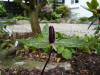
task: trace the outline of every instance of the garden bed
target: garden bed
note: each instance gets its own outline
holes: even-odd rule
[[[61,55],[56,53],[55,51],[52,52],[49,64],[47,65],[50,65],[52,63],[53,68],[45,69],[44,75],[99,75],[100,73],[100,55],[95,52],[97,51],[92,51],[92,54],[90,54],[86,53],[83,49],[82,51],[76,50],[77,51],[74,55],[73,53],[72,59],[64,59]],[[41,64],[43,69],[44,64],[47,60],[49,56],[48,53],[49,52],[44,52],[40,49],[34,50],[31,48],[30,47],[28,51],[26,50],[25,52],[24,46],[20,44],[18,47],[18,51],[16,51],[16,55],[12,55],[13,59],[11,58],[12,59],[7,59],[3,62],[0,65],[1,75],[40,75],[42,70],[41,67],[38,66],[39,65]],[[25,39],[29,37],[33,37],[32,33],[17,33],[12,35],[14,38],[21,39]],[[25,62],[24,64],[20,65],[15,65],[16,62]],[[70,68],[67,67],[67,70],[66,68],[66,64],[67,66],[69,62],[70,65],[69,66]],[[1,38],[5,38],[4,34]],[[55,67],[55,64],[54,63],[58,64]],[[66,37],[68,36],[65,36],[62,38]],[[35,64],[33,63],[37,63],[37,65]],[[60,65],[63,64],[63,66]],[[37,66],[39,67],[38,69]],[[9,38],[8,36],[7,38]]]
[[[63,67],[59,67],[59,65],[56,67],[52,69],[46,70],[45,71],[44,75],[99,75],[100,73],[100,56],[96,54],[92,54],[90,55],[84,52],[76,52],[78,53],[74,54],[71,60],[62,59],[57,63],[64,62],[68,62],[72,65],[72,69],[70,70],[65,70],[65,68]],[[24,66],[22,67],[16,68],[10,67],[12,68],[1,69],[2,74],[3,73],[2,75],[40,75],[41,71],[40,69],[37,69],[33,67],[34,68],[25,68]],[[33,60],[37,61],[41,62],[40,61],[44,62],[48,59],[45,58],[48,58],[48,54],[46,53],[40,57],[41,53],[42,55],[43,53],[42,51],[39,51],[35,52],[31,52],[27,54],[27,51],[24,56],[23,53],[16,54],[18,55],[16,56],[20,56],[24,58],[24,60],[28,60],[33,61]],[[56,59],[59,58],[54,55],[57,53],[53,52],[51,58],[50,62],[56,62],[58,61],[54,59]],[[37,55],[38,57],[35,56]]]

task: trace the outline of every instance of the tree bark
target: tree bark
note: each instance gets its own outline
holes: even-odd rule
[[[32,10],[30,14],[30,18],[31,28],[34,35],[37,35],[41,33],[41,30],[38,19],[38,12],[36,10]]]

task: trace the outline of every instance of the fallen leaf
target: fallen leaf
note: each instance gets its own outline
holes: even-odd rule
[[[61,58],[56,58],[56,61],[57,63],[60,62]]]
[[[41,53],[40,55],[40,59],[45,59],[47,57]]]
[[[32,53],[35,54],[36,52],[36,50],[32,50]]]

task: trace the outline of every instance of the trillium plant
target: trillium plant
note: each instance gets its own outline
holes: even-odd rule
[[[59,36],[56,34],[55,35],[55,31],[53,26],[48,26],[48,24],[46,24],[43,29],[42,32],[42,34],[41,34],[37,37],[33,39],[22,40],[18,40],[20,44],[21,43],[24,44],[25,49],[28,49],[28,47],[39,49],[43,50],[47,52],[51,52],[49,53],[49,57],[45,65],[41,74],[42,75],[43,75],[44,70],[46,66],[49,61],[52,51],[56,51],[57,53],[62,55],[63,58],[70,59],[72,58],[72,54],[75,52],[73,48],[78,48],[86,46],[88,46],[87,42],[85,42],[79,39],[71,38],[64,39],[60,39],[56,38]]]
[[[42,34],[41,34],[37,37],[33,39],[27,39],[25,40],[21,39],[17,40],[20,42],[18,43],[24,44],[24,48],[27,50],[29,47],[37,49],[40,49],[46,52],[48,52],[52,50],[55,50],[58,54],[62,54],[63,57],[67,59],[71,59],[72,58],[72,54],[73,52],[72,48],[77,48],[85,46],[89,45],[88,44],[88,43],[83,41],[83,40],[75,38],[60,39],[56,38],[59,36],[56,34],[55,35],[55,31],[53,26],[48,26],[48,24],[46,24],[43,29],[42,32]]]

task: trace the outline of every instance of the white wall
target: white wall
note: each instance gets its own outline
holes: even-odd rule
[[[0,0],[1,1],[8,1],[8,0]],[[10,0],[9,1],[13,1],[14,0]]]
[[[67,5],[70,9],[71,7],[71,11],[73,14],[77,14],[78,19],[80,17],[88,17],[92,16],[92,13],[88,11],[82,7],[80,6],[84,6],[87,7],[86,2],[89,1],[90,2],[92,0],[79,0],[79,3],[75,4],[71,4],[71,0],[65,0],[65,5]],[[99,4],[100,4],[100,0],[98,0]],[[100,6],[100,5],[99,5],[99,6]]]

